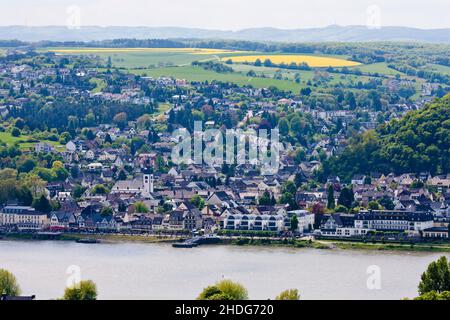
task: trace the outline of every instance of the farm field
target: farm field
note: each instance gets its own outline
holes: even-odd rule
[[[120,68],[149,68],[188,65],[195,61],[218,60],[220,54],[221,56],[240,53],[237,51],[210,49],[184,48],[96,48],[67,48],[63,49],[53,48],[48,48],[44,50],[66,55],[95,55],[106,61],[110,56],[113,66]]]
[[[265,76],[271,78],[277,73],[281,75],[283,79],[287,79],[291,81],[295,80],[296,75],[300,75],[300,83],[304,85],[309,81],[313,81],[317,73],[321,73],[323,71],[318,71],[294,70],[284,69],[269,67],[258,67],[251,65],[239,64],[230,65],[234,71],[246,75],[249,71],[253,71],[259,76]],[[348,74],[344,74],[328,73],[329,81],[332,85],[340,82],[345,83],[356,82],[360,81],[364,83],[369,81],[372,77],[364,76],[360,76]]]
[[[363,72],[372,73],[377,73],[389,76],[404,75],[388,67],[386,63],[378,63],[366,65],[348,60],[349,56],[305,55],[296,55],[277,53],[267,54],[245,51],[237,51],[214,49],[188,48],[66,48],[46,48],[41,50],[54,52],[58,54],[81,55],[96,55],[106,62],[110,57],[113,66],[136,74],[157,77],[163,76],[172,77],[189,81],[216,81],[230,82],[239,85],[251,85],[258,88],[274,86],[282,90],[297,92],[301,89],[314,83],[324,87],[335,84],[352,85],[359,82],[366,83],[373,77],[345,74],[329,73],[319,68],[328,66],[358,68]],[[318,68],[314,70],[295,70],[272,67],[257,66],[241,63],[245,61],[255,61],[258,57],[263,62],[267,57],[274,63],[288,63],[293,62],[297,63],[306,62],[309,66]],[[206,61],[210,60],[226,62],[229,58],[236,63],[226,65],[233,69],[234,73],[219,73],[190,65],[195,61]],[[94,93],[102,91],[106,85],[102,79],[93,79],[97,86],[93,91]],[[248,75],[249,70],[255,72],[256,76],[252,77]]]
[[[312,67],[351,67],[360,65],[360,63],[358,62],[335,58],[329,57],[318,56],[296,55],[286,55],[278,54],[276,55],[247,55],[235,56],[223,57],[222,60],[231,60],[235,63],[253,63],[259,59],[262,63],[263,62],[268,59],[275,64],[289,64],[293,63],[300,64],[305,63]]]

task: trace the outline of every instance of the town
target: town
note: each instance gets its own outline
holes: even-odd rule
[[[69,233],[92,234],[163,235],[185,238],[200,234],[213,234],[221,237],[304,238],[413,243],[449,241],[450,175],[436,168],[408,173],[380,172],[377,168],[365,174],[331,175],[323,169],[328,160],[343,153],[356,134],[364,134],[389,121],[395,121],[410,111],[421,111],[441,86],[434,83],[424,84],[420,99],[415,101],[397,96],[406,81],[387,79],[389,95],[397,95],[396,101],[390,102],[371,94],[355,98],[355,93],[335,88],[335,94],[340,98],[341,109],[330,108],[325,102],[316,101],[312,106],[308,89],[299,93],[289,93],[273,88],[256,88],[220,82],[189,82],[183,79],[132,74],[111,66],[111,59],[105,61],[96,56],[59,55],[27,49],[10,49],[0,63],[0,114],[2,118],[0,158],[1,195],[0,226],[3,235]],[[193,129],[194,121],[201,121],[205,128],[254,130],[278,128],[281,136],[278,171],[269,173],[262,171],[258,163],[216,164],[178,163],[172,159],[172,151],[177,142],[170,133],[179,128]],[[215,141],[209,141],[204,147],[214,145]]]

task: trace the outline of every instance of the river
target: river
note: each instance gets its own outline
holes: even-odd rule
[[[80,275],[81,279],[91,279],[96,282],[100,299],[194,299],[204,287],[224,278],[240,282],[246,286],[252,299],[272,299],[284,289],[297,288],[303,299],[399,299],[416,296],[421,274],[431,262],[446,254],[432,253],[341,250],[295,249],[267,247],[205,246],[192,249],[175,249],[166,244],[125,243],[88,245],[69,242],[47,241],[34,242],[28,241],[0,241],[0,267],[15,273],[24,295],[36,294],[37,299],[54,299],[62,296],[67,281]]]

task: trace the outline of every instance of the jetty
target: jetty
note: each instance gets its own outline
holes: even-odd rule
[[[200,245],[215,244],[221,243],[221,239],[219,237],[211,235],[206,235],[204,236],[200,236],[191,238],[179,243],[174,243],[172,246],[175,248],[194,248]]]

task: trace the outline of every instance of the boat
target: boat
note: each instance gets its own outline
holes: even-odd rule
[[[95,244],[100,243],[100,241],[96,239],[88,238],[84,239],[77,239],[76,241],[77,243],[86,244]]]
[[[193,248],[198,246],[198,244],[196,243],[188,243],[182,242],[184,243],[175,243],[171,245],[175,248]]]

